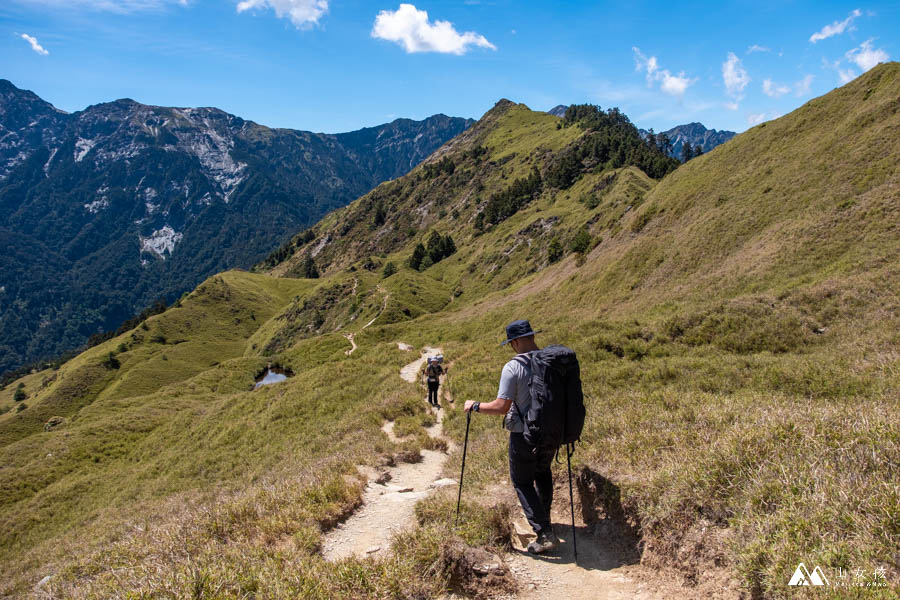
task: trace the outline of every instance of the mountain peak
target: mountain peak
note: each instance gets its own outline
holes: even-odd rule
[[[547,111],[547,113],[558,117],[564,117],[568,106],[560,104],[554,107]]]

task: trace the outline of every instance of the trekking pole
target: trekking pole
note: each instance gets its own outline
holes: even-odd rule
[[[571,456],[574,450],[574,443],[573,446],[573,450],[570,451],[568,443],[566,447],[567,455],[567,461],[570,497],[570,508],[573,538],[573,550],[575,562],[577,565],[577,545],[575,524],[574,511],[574,504],[571,469]]]
[[[462,458],[462,464],[459,485],[458,497],[455,526],[458,525],[458,521],[460,512],[461,496],[462,487],[465,464],[468,437],[471,414],[471,410],[467,411],[466,424],[466,429],[464,443],[464,448]]]

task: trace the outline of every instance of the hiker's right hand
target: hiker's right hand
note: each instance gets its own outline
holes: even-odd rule
[[[468,412],[472,410],[472,408],[475,403],[475,401],[470,400],[465,402],[464,408],[464,412]]]

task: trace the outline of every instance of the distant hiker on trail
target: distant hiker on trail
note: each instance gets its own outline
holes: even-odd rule
[[[425,380],[428,390],[428,401],[434,407],[439,408],[438,397],[438,393],[440,382],[440,376],[445,374],[438,357],[430,357],[427,362],[424,375]]]
[[[531,402],[529,383],[531,376],[531,355],[541,349],[535,344],[535,333],[527,320],[516,320],[506,327],[507,339],[501,345],[509,344],[516,354],[503,368],[496,400],[484,403],[466,400],[464,410],[495,415],[505,415],[504,426],[510,431],[509,444],[509,459],[510,477],[526,517],[538,537],[526,547],[529,552],[536,554],[555,548],[560,542],[552,530],[550,512],[553,496],[553,484],[551,466],[557,447],[536,448],[526,441],[523,415],[527,415]]]

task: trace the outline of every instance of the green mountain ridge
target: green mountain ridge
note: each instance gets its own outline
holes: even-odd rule
[[[459,535],[467,544],[502,548],[510,525],[491,516],[506,469],[504,434],[490,418],[473,417],[466,465],[465,525],[454,530],[455,489],[421,502],[416,529],[397,538],[389,558],[326,563],[316,541],[359,502],[361,486],[356,467],[428,447],[424,431],[395,444],[379,428],[388,419],[416,429],[428,421],[418,387],[398,380],[397,370],[414,358],[397,344],[440,345],[451,364],[453,404],[445,407],[444,432],[461,441],[466,422],[458,406],[466,399],[490,400],[507,353],[497,348],[505,322],[525,317],[543,331],[538,343],[563,342],[579,352],[589,417],[575,461],[581,520],[623,542],[634,534],[641,563],[682,574],[686,598],[725,593],[777,598],[792,596],[786,584],[799,559],[829,569],[884,569],[889,586],[871,591],[871,597],[893,598],[900,575],[895,542],[900,532],[900,422],[897,415],[900,248],[898,186],[900,65],[890,62],[779,119],[754,128],[655,181],[632,165],[601,161],[604,130],[502,102],[407,175],[384,184],[322,220],[252,272],[230,271],[211,277],[176,306],[52,371],[23,377],[27,409],[14,411],[16,382],[1,390],[0,449],[0,561],[8,574],[0,594],[22,594],[50,571],[53,593],[74,597],[144,595],[160,589],[174,596],[434,597],[448,585],[441,541]],[[452,237],[457,250],[419,271],[406,265],[417,243],[427,247],[433,232]],[[271,362],[296,373],[284,383],[250,392],[256,376]],[[582,158],[563,188],[553,186],[554,172],[576,149]],[[512,198],[515,211],[495,223],[477,215]],[[322,274],[320,279],[292,278],[310,258]],[[448,475],[459,475],[459,449],[448,459]],[[538,189],[522,184],[537,169]],[[831,589],[832,597],[853,597],[853,591]],[[352,356],[344,333],[356,334]],[[44,430],[53,415],[65,420]]]

